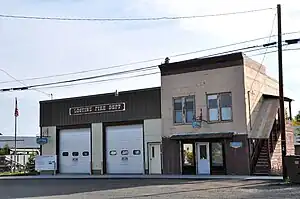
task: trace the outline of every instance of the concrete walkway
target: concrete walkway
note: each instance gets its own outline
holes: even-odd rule
[[[26,176],[14,176],[0,177],[0,180],[19,179],[178,179],[205,180],[222,179],[226,180],[264,180],[279,181],[283,180],[283,176],[245,176],[223,175],[206,175],[208,176],[202,175],[67,175],[59,174],[57,175],[48,175]]]

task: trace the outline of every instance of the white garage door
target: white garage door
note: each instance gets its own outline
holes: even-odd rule
[[[67,129],[65,130],[61,130],[59,140],[60,140],[59,147],[60,151],[59,158],[59,165],[60,173],[86,174],[90,174],[91,164],[91,154],[90,150],[91,146],[90,139],[90,129]]]
[[[143,174],[144,170],[143,136],[143,129],[142,125],[129,125],[127,126],[115,126],[106,128],[106,163],[107,173],[112,174]]]

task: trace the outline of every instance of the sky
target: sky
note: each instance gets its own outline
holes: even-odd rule
[[[117,65],[152,59],[162,58],[156,61],[116,68],[56,77],[26,81],[22,81],[25,85],[30,85],[78,78],[156,65],[164,61],[165,57],[234,43],[271,35],[272,24],[276,9],[237,15],[163,21],[138,21],[108,22],[86,21],[56,21],[0,18],[0,88],[23,86],[20,82],[15,82],[6,72],[19,80],[35,77],[39,77],[104,68]],[[282,33],[299,32],[299,33],[284,35],[282,39],[300,38],[300,1],[293,0],[278,1],[268,0],[260,1],[216,0],[204,1],[194,0],[121,0],[115,1],[95,0],[3,0],[0,3],[0,14],[7,15],[17,15],[51,17],[92,18],[140,18],[149,17],[202,15],[250,10],[265,8],[276,8],[277,3],[282,3]],[[39,131],[39,100],[49,100],[52,93],[54,99],[93,94],[160,86],[160,74],[67,87],[53,88],[45,88],[38,91],[6,92],[0,93],[0,132],[4,135],[14,135],[14,100],[17,96],[20,116],[18,118],[18,135],[37,135]],[[300,79],[298,75],[300,62],[298,58],[300,51],[283,51],[284,83],[285,95],[296,100],[292,106],[294,115],[300,110],[300,92],[296,92],[300,85]],[[269,42],[267,38],[259,41],[209,51],[171,58],[171,62],[199,57],[212,54]],[[277,53],[270,53],[265,56],[263,63],[267,68],[267,73],[277,79],[278,74]],[[265,52],[265,50],[246,53],[249,57],[261,63],[263,57],[254,55]],[[272,34],[277,34],[276,20]],[[283,48],[299,48],[300,44]],[[272,37],[270,41],[276,41],[276,37]],[[11,81],[6,84],[2,81]]]

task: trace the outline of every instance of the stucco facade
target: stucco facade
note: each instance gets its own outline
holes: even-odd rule
[[[251,174],[251,162],[253,162],[254,146],[251,140],[251,130],[255,120],[265,116],[261,114],[264,109],[268,110],[266,114],[267,119],[262,122],[256,122],[257,129],[261,129],[267,132],[256,132],[257,134],[270,135],[277,112],[277,99],[272,99],[278,97],[278,82],[266,74],[266,67],[248,57],[241,53],[235,53],[227,55],[172,63],[167,62],[160,66],[161,74],[161,99],[163,139],[163,161],[165,173],[187,174],[199,174],[203,160],[198,158],[201,154],[201,150],[207,151],[207,159],[210,169],[207,169],[206,174],[212,174],[217,173],[226,174],[247,175]],[[190,165],[186,165],[185,157],[187,145],[193,155]],[[194,116],[192,122],[188,116],[188,110],[189,106],[186,99],[193,99],[194,106],[190,109]],[[218,106],[218,119],[212,121],[211,115],[211,106]],[[229,107],[231,114],[228,120],[219,119],[223,116],[223,107]],[[227,93],[230,97],[230,103],[222,107],[224,102],[220,101],[223,93]],[[217,98],[217,105],[213,105],[214,101],[210,101],[210,96],[216,94]],[[174,102],[178,98],[183,98],[182,107]],[[182,116],[175,111],[181,107],[183,109]],[[215,150],[219,150],[218,153],[222,154],[222,158],[215,156]],[[192,125],[197,121],[201,121],[201,127]],[[272,100],[267,105],[266,101],[270,96]],[[172,155],[166,155],[175,150],[176,153]],[[223,146],[218,149],[214,149],[216,145]],[[213,163],[217,158],[221,160],[217,163]],[[240,166],[235,166],[238,160]],[[177,119],[184,121],[178,123]]]
[[[162,76],[161,83],[162,81],[162,90],[161,94],[162,98],[162,102],[163,136],[168,137],[174,133],[189,132],[195,132],[199,131],[204,132],[214,132],[231,131],[240,134],[246,134],[246,117],[245,119],[246,112],[244,95],[244,70],[243,66],[234,66],[227,68],[215,69],[207,71],[199,71],[181,74],[166,76]],[[200,111],[202,108],[203,118],[207,121],[207,101],[206,94],[215,93],[219,93],[222,92],[232,92],[233,114],[233,122],[209,123],[203,122],[203,126],[199,129],[193,128],[191,124],[181,125],[177,125],[173,123],[173,109],[172,98],[183,96],[195,95],[196,110],[196,116],[200,116]]]
[[[244,91],[245,95],[244,96],[246,107],[246,114],[247,132],[249,132],[251,126],[255,120],[258,113],[260,109],[262,102],[262,98],[263,94],[268,94],[278,96],[279,86],[278,81],[272,78],[266,74],[266,67],[255,61],[245,56],[244,59],[244,72],[243,70],[244,76]],[[251,114],[251,122],[250,120],[250,116]],[[249,113],[250,109],[250,115]]]

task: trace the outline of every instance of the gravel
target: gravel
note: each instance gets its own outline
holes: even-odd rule
[[[283,184],[278,182],[258,181],[224,180],[197,180],[151,179],[115,179],[111,180],[103,179],[36,179],[27,180],[0,180],[0,199],[13,198],[26,198],[61,199],[106,199],[110,198],[117,199],[143,199],[166,199],[170,198],[175,199],[211,198],[216,199],[220,198],[225,199],[232,199],[236,198],[241,199],[272,198],[272,199],[293,198],[299,198],[300,192],[300,186]]]

